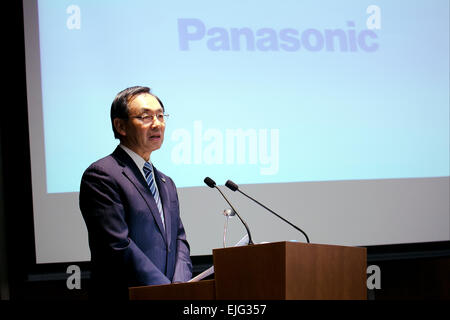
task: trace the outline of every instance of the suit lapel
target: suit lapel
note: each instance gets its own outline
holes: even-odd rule
[[[122,163],[123,167],[123,173],[130,181],[134,185],[141,196],[142,196],[150,210],[150,211],[154,218],[163,237],[167,244],[167,239],[165,230],[161,219],[160,214],[155,201],[146,181],[140,171],[137,167],[135,163],[121,147],[117,147],[113,154],[117,156],[115,157]]]

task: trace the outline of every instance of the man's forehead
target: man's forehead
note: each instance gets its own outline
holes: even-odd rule
[[[162,107],[158,101],[153,95],[146,93],[142,94],[140,94],[134,97],[129,103],[129,105],[130,109],[145,110],[162,110]]]

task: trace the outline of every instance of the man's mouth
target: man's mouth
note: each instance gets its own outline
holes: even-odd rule
[[[159,134],[152,134],[151,136],[150,134],[150,139],[160,139],[161,137],[161,135]]]

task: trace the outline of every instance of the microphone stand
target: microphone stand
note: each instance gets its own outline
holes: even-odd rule
[[[240,220],[243,224],[245,228],[249,238],[248,245],[252,245],[254,244],[252,240],[251,234],[248,226],[244,220],[241,217],[233,206],[228,200],[226,197],[219,188],[215,185],[214,184],[214,188],[216,188],[220,193],[226,201],[234,211]]]
[[[306,233],[298,227],[276,213],[272,210],[261,203],[240,190],[238,186],[233,182],[230,180],[228,180],[225,185],[230,189],[233,191],[238,191],[245,196],[256,203],[264,208],[282,220],[290,225],[294,228],[299,231],[305,236],[307,243],[311,243]]]

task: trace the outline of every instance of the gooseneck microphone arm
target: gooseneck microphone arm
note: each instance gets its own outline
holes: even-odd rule
[[[298,227],[276,213],[272,210],[261,203],[240,190],[237,184],[230,180],[228,180],[225,185],[230,189],[233,191],[238,191],[245,196],[256,203],[264,208],[282,220],[290,225],[294,228],[299,231],[305,236],[307,243],[311,243],[306,233]]]
[[[230,202],[227,198],[222,192],[216,185],[215,181],[208,177],[207,176],[204,180],[205,184],[207,184],[210,188],[214,188],[218,190],[222,196],[234,211],[244,226],[248,235],[249,241],[248,240],[248,245],[252,245],[255,243],[253,243],[249,227],[248,226],[238,213],[237,211]]]

